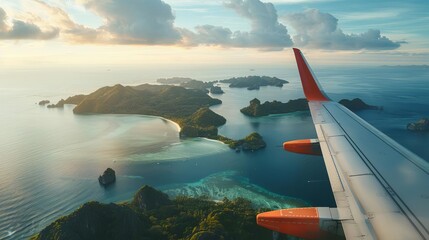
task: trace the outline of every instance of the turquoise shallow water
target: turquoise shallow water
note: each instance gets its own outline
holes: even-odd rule
[[[333,200],[323,161],[320,157],[298,155],[282,151],[281,144],[286,140],[316,137],[309,112],[304,112],[255,118],[248,118],[237,111],[257,96],[261,101],[272,100],[285,101],[303,96],[295,71],[283,71],[278,69],[261,73],[284,78],[292,82],[282,88],[266,87],[258,91],[248,91],[244,89],[233,89],[223,86],[226,94],[218,96],[224,103],[211,108],[227,118],[227,124],[220,128],[220,133],[233,138],[241,138],[255,130],[263,135],[268,145],[265,150],[253,153],[236,153],[223,144],[203,139],[179,140],[176,126],[167,121],[154,117],[131,115],[97,115],[77,116],[72,113],[73,106],[68,106],[64,109],[46,109],[34,103],[46,98],[54,101],[73,94],[90,92],[101,86],[120,82],[113,78],[102,81],[87,82],[80,80],[70,81],[62,85],[51,80],[44,82],[41,77],[37,83],[25,85],[5,82],[0,89],[0,155],[0,239],[24,239],[39,231],[53,220],[72,211],[86,201],[93,200],[104,202],[128,200],[141,185],[148,184],[164,190],[172,196],[180,194],[208,196],[216,200],[240,196],[252,199],[255,206],[277,208],[307,205],[322,206],[334,206]],[[371,104],[384,106],[384,111],[363,111],[358,114],[382,131],[425,159],[429,160],[429,134],[406,132],[405,124],[429,114],[429,73],[427,68],[358,68],[352,69],[314,69],[329,96],[336,100],[346,97],[359,97]],[[117,171],[118,180],[114,185],[106,189],[99,186],[97,177],[106,167],[112,167]],[[238,72],[224,72],[222,76],[209,74],[205,80],[223,79]],[[137,84],[137,80],[133,79],[123,84]],[[92,72],[87,78],[97,75]]]

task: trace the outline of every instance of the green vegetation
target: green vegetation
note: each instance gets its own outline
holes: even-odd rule
[[[212,138],[216,136],[218,132],[216,128],[226,123],[226,119],[223,117],[215,113],[208,108],[201,108],[194,113],[190,116],[182,120],[182,119],[176,121],[182,126],[180,134],[181,137],[207,137]]]
[[[360,99],[358,98],[356,98],[352,100],[344,99],[343,99],[338,102],[347,108],[352,111],[365,110],[367,109],[372,110],[377,110],[382,109],[376,106],[369,105],[364,102]]]
[[[136,114],[141,114],[159,116],[167,118],[177,122],[181,126],[182,130],[180,134],[185,137],[203,137],[217,135],[217,127],[226,123],[226,119],[212,111],[207,107],[217,104],[221,104],[220,100],[211,98],[205,93],[198,90],[186,89],[182,87],[174,86],[144,84],[134,87],[116,85],[112,87],[103,87],[90,94],[81,102],[77,105],[73,111],[77,114],[94,113]]]
[[[239,198],[232,200],[225,199],[221,202],[214,202],[204,198],[178,197],[171,201],[167,195],[149,186],[143,186],[136,194],[130,203],[114,204],[103,204],[96,202],[88,202],[69,215],[58,219],[45,228],[37,235],[32,237],[33,240],[82,239],[122,239],[163,240],[181,240],[187,239],[191,240],[220,239],[230,240],[267,239],[272,239],[272,232],[257,225],[255,217],[259,211],[254,209],[249,201]],[[280,236],[279,240],[284,238]]]
[[[272,86],[283,87],[284,84],[288,83],[288,81],[280,79],[276,77],[260,76],[249,76],[245,77],[240,77],[236,78],[236,77],[224,80],[219,81],[225,83],[230,83],[229,87],[234,88],[246,88],[249,90],[253,90],[258,89],[262,86]]]
[[[265,116],[272,114],[278,114],[289,113],[299,111],[305,111],[309,110],[308,104],[306,99],[302,98],[288,101],[287,103],[283,103],[278,101],[269,102],[267,101],[262,104],[257,98],[250,101],[250,105],[240,110],[245,115],[254,117]],[[358,98],[352,100],[342,99],[339,103],[343,105],[353,111],[361,110],[366,109],[371,109],[376,110],[381,108],[374,106],[368,105]]]
[[[99,113],[110,114],[139,114],[159,116],[170,119],[178,123],[181,126],[180,137],[205,137],[220,140],[227,143],[231,148],[235,149],[239,147],[245,150],[257,150],[261,148],[256,141],[234,140],[228,139],[218,135],[218,127],[226,123],[226,119],[209,109],[209,106],[222,103],[220,100],[212,98],[202,91],[193,89],[187,89],[183,87],[164,85],[153,85],[145,84],[133,87],[118,85],[110,87],[103,87],[88,95],[78,95],[71,97],[64,101],[63,100],[58,104],[71,103],[79,104],[72,110],[76,114]],[[231,144],[231,140],[235,143]]]
[[[277,114],[288,113],[298,111],[305,111],[309,109],[308,104],[306,99],[300,98],[302,99],[291,100],[286,103],[284,103],[277,101],[270,102],[266,101],[265,103],[261,104],[259,100],[256,98],[251,100],[249,106],[239,110],[244,114],[248,116],[257,117],[262,116],[266,116],[270,114]]]
[[[219,135],[214,138],[215,139],[224,143],[228,145],[231,149],[247,151],[254,151],[262,149],[266,147],[266,144],[261,135],[256,132],[253,132],[247,136],[243,139],[237,140],[230,139],[226,137]]]

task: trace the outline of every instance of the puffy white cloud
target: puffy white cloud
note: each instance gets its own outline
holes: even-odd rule
[[[172,44],[178,42],[181,38],[179,31],[173,25],[175,18],[169,5],[160,0],[82,0],[84,6],[93,11],[101,17],[105,19],[106,23],[102,28],[112,34],[115,42],[126,44]]]
[[[19,20],[14,19],[11,27],[6,23],[7,15],[3,8],[0,8],[0,39],[41,39],[43,40],[55,38],[58,34],[60,30],[55,28],[47,31],[41,31],[40,27],[30,22],[26,22]]]
[[[342,30],[338,28],[338,19],[328,13],[323,13],[316,9],[310,9],[300,13],[289,14],[284,17],[285,21],[298,33],[293,36],[294,45],[300,47],[307,47],[323,49],[346,50],[358,50],[362,49],[381,50],[387,50],[399,48],[402,42],[395,42],[380,34],[380,30],[371,29],[364,33],[358,34],[345,34]]]
[[[279,50],[292,45],[292,42],[285,26],[280,23],[279,24],[277,12],[273,4],[269,3],[264,3],[259,0],[231,0],[224,2],[225,6],[234,10],[240,15],[250,20],[251,25],[251,29],[249,32],[237,31],[233,32],[228,28],[210,25],[203,25],[195,27],[195,33],[185,29],[181,31],[184,36],[184,43],[192,45],[201,44],[212,45],[216,45],[228,47],[249,47],[273,50]]]

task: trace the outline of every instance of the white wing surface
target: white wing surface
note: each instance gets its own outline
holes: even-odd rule
[[[307,215],[306,220],[311,219],[315,221],[310,229],[302,220],[302,216],[296,213],[288,214],[284,210],[280,210],[259,214],[257,218],[258,224],[277,231],[305,238],[328,238],[340,234],[337,223],[341,223],[346,239],[429,239],[429,164],[391,139],[350,111],[338,103],[331,101],[321,89],[319,84],[300,50],[294,49],[296,59],[305,95],[308,101],[312,117],[318,136],[317,140],[302,140],[286,142],[283,148],[295,152],[313,154],[322,153],[329,177],[337,208],[313,208],[314,215]],[[309,209],[288,209],[292,211],[309,211]]]

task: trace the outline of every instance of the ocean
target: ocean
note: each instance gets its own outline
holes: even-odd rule
[[[296,68],[265,68],[252,70],[236,67],[225,69],[201,69],[194,71],[179,69],[169,72],[125,67],[122,69],[113,69],[48,70],[20,69],[0,71],[0,239],[25,239],[41,230],[58,217],[68,214],[87,201],[94,200],[106,203],[129,200],[142,185],[147,184],[164,191],[173,197],[178,195],[207,196],[215,200],[242,197],[250,199],[255,206],[274,209],[303,206],[335,206],[322,157],[301,155],[286,152],[281,148],[284,141],[316,137],[309,111],[252,118],[243,115],[238,111],[254,98],[264,101],[278,100],[283,102],[303,96]],[[236,153],[223,144],[205,139],[179,139],[176,125],[157,117],[134,115],[73,115],[73,105],[66,105],[64,109],[48,109],[37,104],[40,100],[48,99],[54,102],[72,95],[91,92],[101,87],[118,83],[129,85],[154,82],[159,77],[183,76],[208,81],[247,75],[262,75],[275,76],[290,81],[283,88],[273,87],[263,87],[259,90],[234,89],[222,84],[225,94],[212,96],[223,100],[222,104],[210,108],[226,118],[228,123],[218,129],[220,134],[233,138],[241,138],[255,131],[259,132],[267,143],[267,148],[261,151]],[[383,107],[382,111],[366,110],[356,113],[374,126],[427,161],[429,160],[429,133],[413,133],[405,129],[407,123],[429,116],[429,68],[421,66],[393,67],[322,67],[313,69],[328,95],[334,100],[359,97],[369,104]],[[96,178],[108,167],[112,167],[116,171],[117,179],[116,184],[106,188],[100,186]]]

